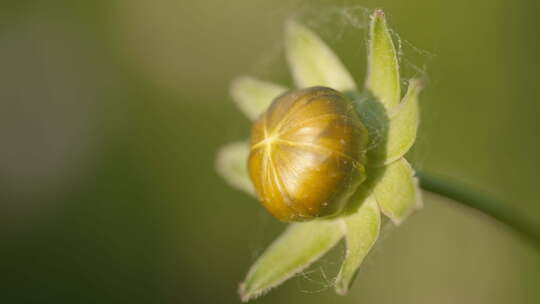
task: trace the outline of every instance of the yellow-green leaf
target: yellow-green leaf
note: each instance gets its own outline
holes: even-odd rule
[[[275,98],[285,92],[288,88],[273,83],[262,81],[252,77],[246,76],[235,78],[232,83],[230,92],[235,102],[240,109],[249,119],[254,120],[267,109]]]
[[[385,163],[387,164],[401,158],[411,147],[415,143],[419,122],[419,111],[418,96],[422,88],[421,81],[413,78],[409,83],[408,91],[400,104],[390,111],[389,116],[389,122],[386,143],[386,158]]]
[[[415,143],[419,122],[419,111],[418,96],[422,87],[420,81],[414,79],[409,81],[409,88],[407,93],[400,104],[388,111],[375,99],[368,96],[356,104],[357,111],[362,121],[367,128],[369,133],[369,140],[367,152],[368,157],[368,161],[367,165],[371,167],[377,167],[391,163],[402,157],[411,147]]]
[[[356,86],[352,77],[340,60],[327,45],[323,42],[321,38],[309,29],[293,21],[289,21],[286,26],[285,37],[285,45],[288,62],[296,85],[300,88],[315,86],[326,86],[344,92],[355,90]]]
[[[216,163],[216,167],[217,171],[230,185],[251,195],[255,195],[254,189],[249,177],[247,167],[247,161],[249,153],[249,146],[247,142],[233,142],[222,147],[218,152]]]
[[[242,301],[246,302],[266,292],[270,289],[277,286],[297,273],[301,271],[319,258],[334,246],[343,237],[343,227],[340,220],[316,220],[310,222],[291,224],[287,229],[262,255],[251,268],[245,280],[241,285],[239,290]]]
[[[388,28],[383,10],[377,9],[371,16],[368,47],[368,68],[366,82],[366,89],[389,109],[398,104],[400,100],[400,82],[398,58],[391,34]]]
[[[336,279],[336,292],[343,295],[347,293],[354,280],[356,274],[363,260],[368,253],[378,237],[380,228],[380,212],[377,204],[373,197],[369,196],[362,204],[356,212],[350,215],[346,216],[343,220],[346,230],[345,234],[346,246],[346,253],[343,263]]]
[[[421,207],[421,194],[414,176],[414,171],[408,162],[403,157],[385,167],[380,180],[377,183],[374,189],[375,197],[383,213],[391,219],[394,223],[399,224],[417,207]]]

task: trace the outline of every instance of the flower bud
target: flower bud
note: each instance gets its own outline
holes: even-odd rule
[[[276,98],[268,109],[254,123],[252,129],[250,153],[248,161],[249,174],[255,188],[257,196],[265,208],[276,218],[283,221],[303,221],[315,218],[332,216],[340,213],[350,197],[365,178],[365,155],[368,135],[366,129],[358,117],[350,100],[338,91],[324,87],[313,87],[286,93]]]

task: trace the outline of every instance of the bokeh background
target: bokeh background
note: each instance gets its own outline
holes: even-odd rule
[[[504,201],[540,222],[539,186],[540,154],[540,104],[537,91],[540,77],[539,2],[530,0],[307,1],[221,0],[192,1],[178,0],[109,0],[76,1],[2,0],[0,10],[0,303],[239,303],[236,288],[254,259],[285,226],[269,217],[253,199],[227,186],[217,175],[213,164],[216,151],[222,144],[249,136],[249,123],[234,106],[227,92],[231,78],[245,73],[290,85],[280,40],[283,21],[295,16],[321,34],[351,69],[360,84],[365,74],[366,11],[378,7],[384,8],[400,42],[405,77],[421,76],[429,81],[421,100],[423,118],[418,143],[409,156],[418,168],[456,178]],[[424,208],[398,229],[389,229],[366,261],[349,296],[336,296],[330,284],[344,250],[341,246],[316,265],[257,301],[267,303],[540,303],[540,254],[531,246],[491,219],[443,198],[426,194]]]

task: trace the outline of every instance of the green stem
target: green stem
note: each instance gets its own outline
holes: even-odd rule
[[[540,227],[539,223],[534,221],[528,217],[512,208],[510,204],[505,203],[484,195],[475,190],[469,188],[461,183],[444,178],[432,175],[425,172],[416,172],[420,180],[420,185],[423,189],[449,198],[488,215],[511,228],[522,236],[530,241],[540,250]]]

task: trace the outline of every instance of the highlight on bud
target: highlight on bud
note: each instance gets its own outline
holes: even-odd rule
[[[362,263],[378,238],[383,214],[395,224],[400,224],[416,209],[422,205],[421,195],[413,168],[404,157],[415,141],[418,128],[419,116],[418,96],[422,88],[422,83],[415,79],[409,80],[407,92],[402,98],[401,93],[398,56],[383,11],[378,9],[371,14],[369,28],[367,74],[363,93],[359,88],[341,60],[315,32],[294,21],[287,21],[285,28],[285,54],[297,89],[284,94],[287,87],[249,77],[241,77],[232,82],[231,95],[242,112],[257,125],[256,121],[277,110],[272,103],[279,96],[301,94],[307,87],[324,86],[318,91],[357,97],[351,101],[350,111],[355,112],[361,124],[367,128],[367,154],[361,160],[365,182],[349,186],[352,194],[346,196],[344,211],[328,218],[310,217],[303,222],[291,224],[263,253],[251,267],[239,290],[241,300],[247,301],[261,295],[282,283],[304,269],[334,247],[341,239],[345,240],[346,251],[340,270],[335,280],[335,289],[338,294],[347,294]],[[227,145],[219,151],[216,164],[218,172],[231,186],[268,203],[276,198],[265,191],[255,191],[248,172],[249,143],[243,141]],[[279,130],[292,129],[294,133],[313,135],[310,123],[299,123],[292,114],[299,109],[283,107],[275,117],[280,117]],[[295,148],[316,150],[320,153],[326,152],[328,142],[335,143],[340,141],[331,140]],[[343,187],[341,183],[330,186],[320,174],[309,183],[328,189]],[[250,173],[253,180],[262,179],[268,170],[257,169]],[[317,113],[313,119],[334,119],[336,113]],[[286,167],[290,162],[278,159],[280,172],[288,172]],[[288,182],[288,186],[301,183],[292,174]],[[272,145],[269,150],[291,148],[287,146]],[[252,128],[258,130],[268,132],[268,128]],[[290,156],[304,155],[303,151]],[[357,148],[366,147],[365,142]],[[294,213],[302,210],[295,207]]]

